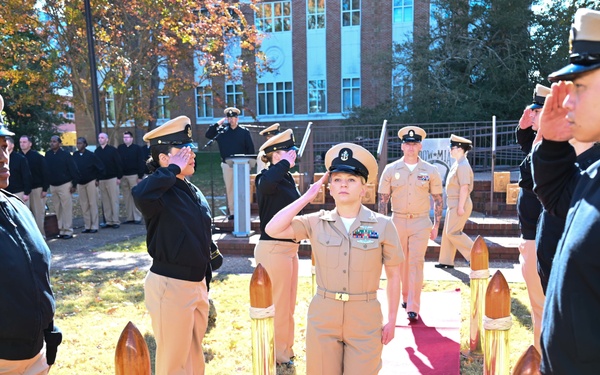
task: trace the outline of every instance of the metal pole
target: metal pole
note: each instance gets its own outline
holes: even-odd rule
[[[491,181],[490,194],[490,204],[489,215],[491,216],[493,213],[493,209],[494,199],[493,195],[494,189],[494,174],[496,158],[496,117],[495,114],[492,118],[492,149],[491,172],[491,178],[490,183]]]
[[[101,131],[100,113],[99,98],[97,76],[97,70],[95,53],[93,29],[91,13],[90,0],[84,0],[85,15],[88,47],[88,56],[89,58],[92,98],[94,117],[94,127],[97,136]]]

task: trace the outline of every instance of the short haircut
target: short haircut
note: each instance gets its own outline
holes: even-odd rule
[[[5,136],[5,140],[8,142],[12,143],[14,146],[15,141],[14,143],[14,139],[10,136]]]
[[[80,141],[87,146],[88,145],[87,141],[85,137],[79,137],[78,136],[77,141]]]
[[[130,131],[126,131],[122,134],[124,135],[128,135],[132,137],[133,139],[133,133]]]

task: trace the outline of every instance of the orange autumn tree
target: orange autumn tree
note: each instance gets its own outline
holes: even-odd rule
[[[140,129],[148,125],[151,129],[155,124],[159,111],[172,105],[171,101],[182,92],[192,89],[217,77],[229,80],[240,80],[242,75],[254,74],[264,68],[264,57],[256,50],[260,43],[258,31],[247,19],[255,10],[255,0],[242,2],[167,0],[91,0],[98,70],[98,82],[101,92],[104,127],[108,121],[117,129],[124,124],[134,124]],[[91,120],[93,112],[91,97],[89,67],[83,2],[79,0],[46,0],[43,9],[48,16],[48,27],[56,38],[66,72],[70,75],[75,107]],[[111,141],[117,142],[116,135]],[[159,97],[165,101],[159,102]]]

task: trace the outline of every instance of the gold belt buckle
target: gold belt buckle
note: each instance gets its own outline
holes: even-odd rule
[[[336,293],[335,295],[335,299],[337,300],[346,302],[349,301],[349,295],[346,293]]]
[[[414,216],[413,214],[407,214],[407,218],[411,219],[415,217]]]

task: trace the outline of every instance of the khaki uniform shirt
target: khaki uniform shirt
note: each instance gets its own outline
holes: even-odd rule
[[[443,191],[441,177],[437,168],[431,164],[424,161],[420,158],[412,173],[405,163],[403,157],[401,159],[386,166],[381,176],[379,184],[378,193],[383,194],[387,194],[391,196],[392,211],[397,213],[406,214],[428,214],[431,206],[430,199],[430,195],[442,194]]]
[[[448,201],[458,201],[459,198],[460,186],[465,185],[469,185],[469,194],[472,192],[474,184],[474,174],[466,157],[464,157],[452,164],[446,180],[446,192]]]
[[[307,215],[297,216],[293,219],[292,224],[296,241],[309,238],[311,242],[312,251],[315,257],[317,286],[328,291],[356,294],[375,292],[379,287],[382,265],[391,266],[399,265],[404,259],[403,254],[395,227],[390,218],[376,213],[362,206],[358,216],[348,232],[336,210],[328,211],[323,210]]]

